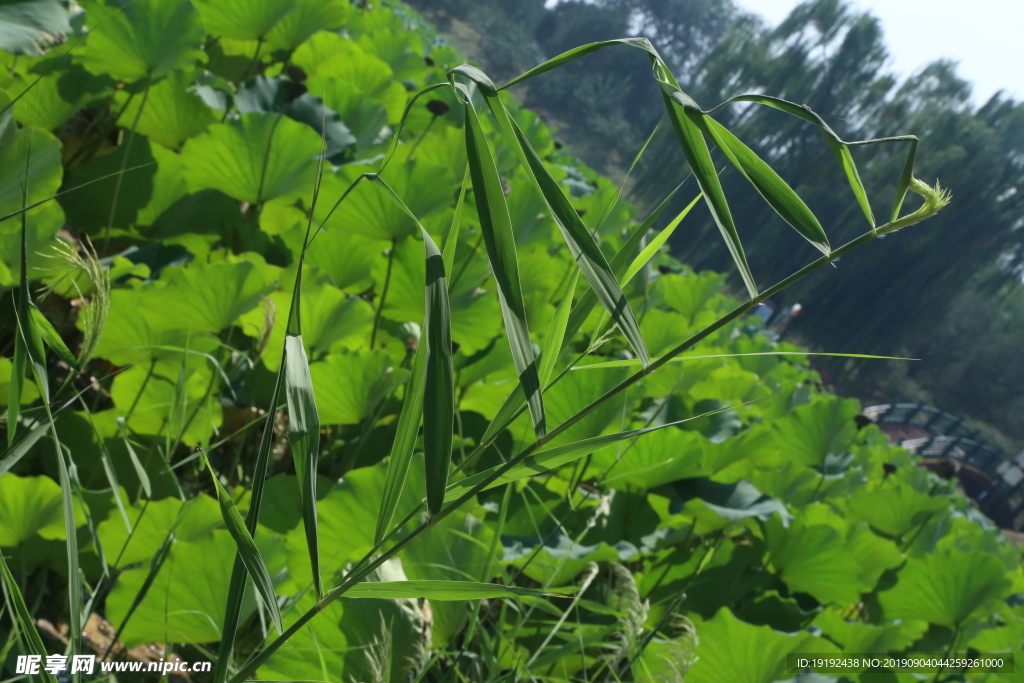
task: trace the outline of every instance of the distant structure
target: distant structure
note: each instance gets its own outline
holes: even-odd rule
[[[1011,459],[1001,450],[989,447],[978,437],[978,433],[964,427],[964,419],[923,403],[893,403],[865,407],[864,415],[875,422],[893,444],[901,446],[919,457],[921,465],[946,478],[956,477],[967,496],[976,503],[980,510],[1002,528],[1024,532],[1024,450]]]

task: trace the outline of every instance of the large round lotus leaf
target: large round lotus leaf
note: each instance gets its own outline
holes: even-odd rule
[[[6,358],[0,358],[0,410],[5,410],[8,404],[9,398],[9,390],[12,371],[12,361]],[[30,404],[39,396],[38,391],[33,381],[29,380],[24,383],[20,398],[21,405],[26,405]]]
[[[19,210],[24,206],[23,201],[32,204],[51,197],[60,187],[63,175],[60,157],[60,141],[51,134],[38,130],[16,130],[9,118],[5,117],[0,122],[0,217]],[[28,189],[27,197],[23,197],[23,183]],[[14,223],[20,223],[20,219],[13,219]]]
[[[487,275],[485,260],[475,258],[464,270],[458,260],[452,270],[463,273],[450,287],[450,303],[452,314],[452,340],[459,345],[463,353],[472,354],[485,348],[493,338],[502,332],[498,300],[494,293],[482,290],[482,279]],[[384,316],[393,322],[422,324],[424,317],[425,262],[422,242],[405,238],[394,249],[391,277],[386,301],[383,305]],[[387,276],[387,258],[379,258],[374,261],[373,278],[381,289]],[[503,338],[499,343],[507,343]]]
[[[888,653],[902,651],[918,640],[927,629],[927,622],[913,620],[877,625],[863,622],[847,621],[841,616],[840,611],[832,610],[824,610],[814,620],[814,624],[830,639],[840,644],[846,652],[857,653]]]
[[[936,625],[961,629],[972,617],[990,608],[993,602],[1005,598],[1012,590],[1012,584],[1002,563],[996,557],[982,553],[970,553],[944,551],[909,559],[898,575],[897,583],[891,589],[878,594],[886,619],[920,619]]]
[[[353,189],[328,222],[328,228],[354,232],[374,240],[395,240],[409,236],[416,231],[416,224],[391,196],[374,183],[365,182]],[[389,166],[381,176],[416,216],[420,219],[434,211],[452,203],[457,184],[451,170],[417,161],[413,163]],[[316,208],[316,219],[322,221],[353,180],[370,169],[363,166],[347,165],[336,174],[325,175],[320,204]]]
[[[777,632],[766,626],[754,626],[738,620],[727,608],[723,608],[710,620],[700,625],[697,630],[699,641],[696,661],[686,678],[687,683],[769,683],[787,678],[787,655],[793,653],[822,653],[837,652],[837,648],[832,644],[807,632],[789,634]]]
[[[105,551],[114,554],[109,560],[112,564],[118,559],[117,567],[122,568],[147,560],[155,555],[166,539],[168,533],[173,530],[177,541],[196,541],[215,530],[224,528],[224,521],[217,502],[207,495],[200,495],[185,504],[179,498],[173,497],[151,502],[139,501],[125,509],[132,526],[130,532],[120,515],[113,515],[98,525],[97,534]]]
[[[775,430],[779,444],[785,444],[786,452],[790,459],[805,465],[817,465],[831,455],[840,455],[848,452],[858,429],[853,417],[860,412],[859,401],[851,400],[823,400],[795,409],[791,418],[777,423]]]
[[[881,488],[874,491],[862,491],[857,493],[848,500],[847,507],[848,513],[852,518],[862,520],[881,532],[893,537],[900,537],[923,524],[934,513],[946,507],[948,503],[942,500],[917,491],[906,485],[898,484]]]
[[[238,548],[227,531],[218,530],[193,542],[178,542],[174,544],[148,591],[121,634],[121,640],[129,647],[151,642],[172,643],[214,643],[221,635],[231,573]],[[114,623],[121,624],[151,570],[146,562],[139,567],[122,572],[107,599],[107,615]],[[256,542],[272,576],[279,577],[284,567],[284,545],[279,536],[268,533],[256,535]],[[255,609],[254,591],[248,591],[242,612],[244,618],[251,616]]]
[[[0,216],[8,216],[18,211],[24,206],[52,197],[61,185],[63,173],[60,161],[60,142],[49,133],[34,129],[16,131],[9,115],[0,118]],[[26,212],[26,219],[29,272],[48,266],[48,259],[41,255],[52,243],[52,239],[64,222],[64,214],[59,204],[51,202]],[[21,233],[21,215],[15,215],[0,223],[0,286],[14,285],[20,277]],[[28,196],[23,198],[23,180],[27,180]]]
[[[104,0],[88,4],[89,21],[96,26],[89,34],[86,48],[79,61],[93,73],[109,75],[117,79],[132,82],[145,78],[158,79],[174,70],[206,59],[205,53],[200,49],[204,36],[199,16],[188,0],[152,0],[122,4]]]
[[[270,30],[295,7],[296,0],[192,0],[202,17],[207,33],[224,38],[239,40],[254,40],[265,37]]]
[[[607,448],[594,453],[590,462],[592,475],[600,476],[608,472],[605,482],[616,489],[636,488],[649,489],[682,479],[708,475],[704,468],[706,439],[694,432],[675,429],[664,429],[644,436],[621,448]]]
[[[373,285],[372,272],[376,262],[383,259],[383,255],[389,243],[345,232],[339,230],[324,230],[317,237],[314,245],[307,254],[307,263],[318,268],[321,272],[330,277],[332,284],[342,290],[353,293],[363,292]]]
[[[303,341],[308,357],[315,361],[331,352],[339,352],[345,349],[357,349],[368,344],[374,316],[373,307],[365,300],[349,296],[331,285],[318,283],[310,277],[303,279],[302,307]],[[261,355],[264,364],[271,372],[276,372],[280,365],[287,323],[292,301],[291,293],[287,291],[275,291],[266,296],[270,305],[254,308],[240,318],[239,325],[245,334],[262,340],[263,348]]]
[[[724,284],[724,276],[712,273],[703,273],[699,276],[692,274],[685,276],[670,274],[658,278],[655,288],[658,293],[664,297],[664,303],[674,310],[692,319],[699,312],[703,309],[710,300],[719,295]]]
[[[324,361],[311,364],[310,371],[317,400],[318,414],[322,424],[357,424],[369,415],[373,408],[395,388],[401,380],[407,378],[407,372],[394,369],[389,355],[381,351],[371,351],[365,349],[354,353],[329,355]]]
[[[118,124],[127,129],[134,124],[137,132],[166,147],[176,149],[187,139],[200,133],[217,120],[212,110],[205,104],[200,96],[190,91],[189,86],[192,82],[192,76],[182,71],[176,71],[152,86],[145,98],[145,107],[141,95],[136,95],[124,109]],[[128,96],[119,96],[118,100],[123,107]]]
[[[299,0],[294,10],[287,14],[266,36],[266,42],[277,49],[286,50],[293,50],[302,44],[317,31],[333,31],[344,25],[351,5],[345,0]]]
[[[61,491],[59,485],[48,477],[20,477],[8,472],[0,480],[0,547],[14,547],[37,534],[44,539],[65,539],[65,532]],[[77,500],[75,500],[76,525],[85,523],[85,519]]]
[[[164,177],[165,183],[163,191],[173,187],[173,183],[166,183],[167,175],[171,169],[152,162],[159,160],[153,155],[153,147],[148,139],[142,136],[136,136],[130,148],[127,144],[120,145],[110,153],[96,156],[68,173],[68,186],[76,187],[91,183],[87,189],[68,193],[60,198],[70,223],[81,229],[94,233],[107,227],[128,228],[138,220],[140,211],[151,203],[156,189],[155,178],[159,172]],[[120,186],[115,207],[113,200],[115,189]]]
[[[387,463],[380,463],[350,471],[324,495],[322,486],[318,487],[317,505],[321,554],[321,571],[325,576],[340,570],[349,562],[354,561],[374,546],[374,531],[384,489]],[[289,571],[296,586],[305,588],[312,579],[304,531],[301,524],[297,524],[288,534]],[[399,505],[396,511],[396,519],[402,519],[417,505],[424,495],[422,478],[410,477],[402,491]],[[418,455],[411,464],[414,472],[423,467]],[[296,493],[298,487],[294,477],[288,477]]]
[[[190,140],[185,145],[182,154],[188,174],[189,190],[195,192],[205,189],[217,189],[236,199],[253,204],[292,194],[312,193],[316,170],[315,158],[320,149],[320,137],[309,127],[277,113],[249,113],[241,116],[238,120],[211,126],[206,132]]]
[[[255,265],[247,261],[236,263],[219,263],[198,265],[186,268],[167,269],[161,281],[162,286],[147,290],[139,303],[156,314],[150,316],[150,324],[153,331],[174,330],[189,330],[196,333],[217,333],[230,325],[244,313],[257,305],[266,288],[263,276]]]
[[[821,603],[849,604],[857,601],[860,571],[859,565],[850,558],[841,536],[834,527],[823,524],[808,524],[802,519],[786,527],[777,516],[767,520],[767,543],[772,565],[782,580],[792,592],[808,593]]]
[[[221,404],[210,388],[216,390],[219,376],[206,359],[189,353],[187,363],[195,364],[182,371],[181,353],[178,357],[152,364],[152,375],[148,365],[133,366],[118,374],[111,389],[111,396],[117,406],[125,406],[120,412],[125,413],[135,404],[129,420],[130,431],[140,435],[160,435],[166,430],[173,434],[180,434],[182,443],[194,444],[207,443],[223,421]],[[142,461],[144,466],[156,469],[151,460],[156,457],[143,454]]]
[[[282,113],[294,120],[304,123],[323,136],[326,142],[324,153],[329,159],[342,153],[357,141],[342,120],[339,114],[326,107],[322,99],[308,92],[296,97],[294,95],[295,82],[283,77],[270,78],[263,76],[258,76],[240,85],[235,97],[235,104],[240,114],[256,112],[273,112]]]
[[[12,75],[11,83],[5,89],[11,98],[20,97],[14,106],[15,118],[20,124],[52,131],[59,127],[107,88],[111,80],[94,76],[77,64],[66,64],[66,68],[56,69],[41,77],[42,72],[51,67],[42,61],[27,73]]]

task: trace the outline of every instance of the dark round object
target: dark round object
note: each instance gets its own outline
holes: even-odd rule
[[[440,100],[430,100],[425,107],[435,116],[441,116],[449,112],[450,108],[448,104]]]

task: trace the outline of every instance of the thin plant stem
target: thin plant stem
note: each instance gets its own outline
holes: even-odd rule
[[[382,314],[386,301],[393,269],[393,264],[397,247],[397,240],[392,240],[391,247],[388,257],[386,273],[381,295],[374,319],[370,341],[370,348],[374,348],[377,333],[379,326]]]
[[[125,144],[124,156],[121,161],[121,166],[116,179],[108,222],[104,230],[102,253],[106,254],[109,245],[110,233],[115,216],[124,174],[131,153],[138,124],[147,102],[152,80],[147,79],[142,101],[135,116]]]

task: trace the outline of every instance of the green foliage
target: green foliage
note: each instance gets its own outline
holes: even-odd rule
[[[549,130],[460,57],[403,5],[369,7],[330,0],[273,2],[140,0],[125,6],[86,2],[86,27],[68,53],[7,59],[6,99],[23,98],[0,119],[0,305],[2,309],[0,380],[8,448],[0,457],[0,543],[9,609],[0,618],[12,652],[41,651],[32,618],[76,624],[87,608],[112,622],[123,645],[166,644],[175,652],[217,659],[213,680],[497,681],[525,677],[554,681],[773,681],[784,677],[787,652],[1016,650],[1022,633],[1020,554],[943,481],[888,446],[876,427],[858,428],[859,403],[827,394],[797,348],[772,341],[750,308],[877,235],[874,230],[837,249],[792,187],[679,89],[658,52],[643,39],[584,46],[524,77],[574,67],[578,56],[624,51],[654,61],[669,110],[692,157],[707,160],[707,137],[730,148],[729,160],[823,257],[774,287],[750,289],[748,302],[730,298],[722,274],[689,270],[662,249],[701,197],[684,185],[687,208],[641,220],[612,184],[555,147]],[[729,220],[728,187],[708,165],[699,181],[738,256],[743,224]],[[61,228],[63,265],[52,269],[47,244]],[[939,192],[908,182],[907,187],[941,204]],[[675,187],[685,179],[676,166],[663,169]]]

